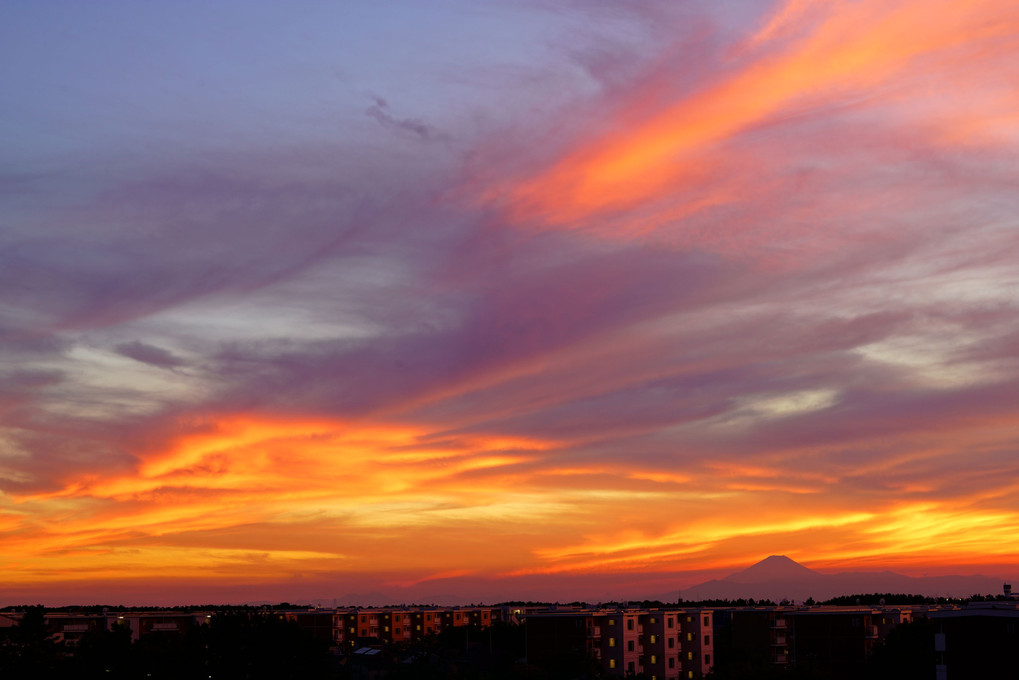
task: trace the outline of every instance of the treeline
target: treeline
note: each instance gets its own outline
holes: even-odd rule
[[[870,593],[839,596],[817,603],[823,605],[850,606],[860,605],[871,606],[884,604],[889,605],[938,605],[965,604],[971,601],[981,601],[999,599],[1007,599],[1002,595],[997,597],[990,595],[973,595],[967,598],[934,597],[915,594],[893,593]],[[814,604],[813,598],[809,598],[804,604]]]
[[[215,604],[160,606],[143,605],[135,606],[97,604],[91,605],[70,605],[55,607],[45,607],[41,605],[10,605],[0,608],[0,613],[4,612],[11,613],[26,611],[33,608],[41,608],[48,613],[59,613],[93,615],[108,613],[176,611],[183,613],[188,613],[196,611],[211,611],[215,612],[232,611],[252,612],[268,610],[291,610],[308,608],[309,605],[295,604],[285,602],[277,604],[251,605],[237,605]]]

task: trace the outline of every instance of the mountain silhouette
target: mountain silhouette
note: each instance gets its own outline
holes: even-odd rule
[[[747,568],[720,579],[714,579],[682,590],[681,596],[687,600],[754,598],[759,599],[802,601],[810,597],[821,600],[843,595],[882,592],[915,594],[931,596],[966,597],[976,594],[1001,594],[1004,579],[977,575],[968,576],[912,577],[889,571],[828,574],[814,571],[785,556],[773,555]]]
[[[783,555],[772,555],[748,568],[725,577],[725,581],[748,584],[765,582],[780,579],[811,578],[822,575],[806,567]]]

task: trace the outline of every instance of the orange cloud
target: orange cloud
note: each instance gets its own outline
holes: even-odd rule
[[[864,2],[808,3],[797,0],[790,3],[750,42],[753,47],[790,34],[789,25],[807,20],[808,26],[781,44],[760,52],[750,52],[736,68],[718,81],[641,120],[620,120],[612,133],[585,142],[547,170],[500,190],[510,210],[521,222],[539,221],[562,226],[587,226],[587,217],[612,214],[684,193],[685,185],[717,191],[717,187],[697,182],[704,168],[716,164],[710,155],[720,144],[756,126],[783,116],[795,116],[848,98],[883,96],[878,88],[923,59],[959,58],[956,51],[1014,35],[1019,24],[1019,11],[1010,3],[992,1],[961,3],[944,0],[933,2]],[[738,195],[735,191],[696,200],[704,205],[719,204]],[[697,206],[684,201],[685,207],[666,208],[677,216]],[[626,219],[621,229],[628,232],[634,227]]]

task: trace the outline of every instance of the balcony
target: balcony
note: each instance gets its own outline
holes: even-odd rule
[[[875,625],[869,625],[864,627],[865,637],[873,639],[878,637],[878,627]]]
[[[601,629],[598,625],[593,627],[587,627],[587,638],[601,638]]]
[[[783,633],[779,633],[774,636],[770,646],[785,646],[788,644],[786,635]]]
[[[779,654],[773,654],[771,658],[772,663],[778,665],[783,665],[788,664],[788,655],[784,653]]]
[[[786,619],[776,619],[771,622],[771,629],[787,629]]]

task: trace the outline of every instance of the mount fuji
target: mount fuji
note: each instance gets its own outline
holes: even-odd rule
[[[747,568],[720,579],[714,579],[682,590],[681,597],[686,600],[754,598],[759,599],[802,601],[811,597],[817,600],[860,593],[904,593],[930,596],[965,597],[976,594],[1001,594],[1004,579],[984,576],[958,576],[912,577],[890,571],[870,572],[821,573],[804,566],[785,556],[773,555]]]

